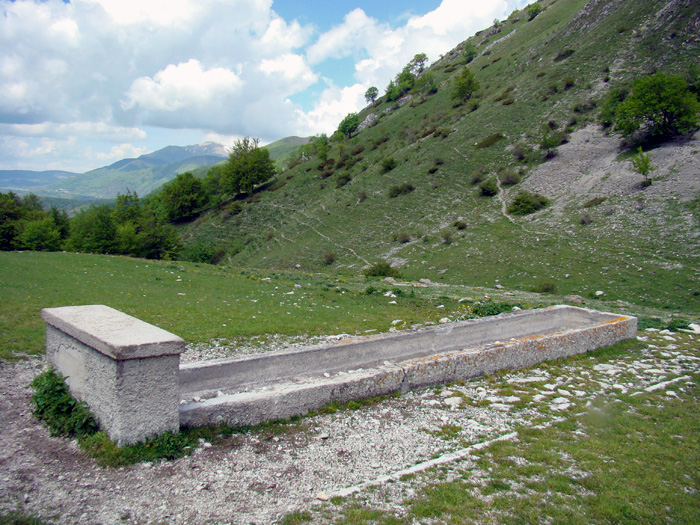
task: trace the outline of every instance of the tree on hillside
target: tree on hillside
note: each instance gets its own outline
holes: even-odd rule
[[[528,20],[530,21],[537,17],[541,12],[542,12],[543,8],[540,3],[537,1],[527,6],[526,10],[528,15]]]
[[[36,251],[58,251],[61,247],[62,241],[60,232],[53,220],[49,215],[41,219],[32,220],[22,224],[20,234],[18,235],[16,243],[18,248]]]
[[[112,209],[107,205],[91,206],[72,218],[70,222],[70,233],[67,243],[67,249],[85,253],[95,253],[100,254],[115,253],[116,243],[115,237],[116,233],[116,226],[112,218]]]
[[[424,71],[428,58],[425,53],[420,53],[415,55],[408,65],[410,72],[414,75],[420,75]]]
[[[116,224],[121,224],[128,221],[135,222],[140,218],[142,211],[141,202],[136,192],[131,192],[127,187],[127,193],[123,195],[119,194],[116,199],[115,205],[112,211],[112,217]]]
[[[359,128],[360,122],[359,115],[356,113],[350,113],[342,120],[337,130],[348,138],[351,138],[353,133]]]
[[[424,101],[428,96],[437,92],[438,88],[437,83],[433,74],[431,73],[424,73],[416,82],[414,86],[413,91],[418,93]]]
[[[696,95],[689,90],[685,80],[677,75],[667,75],[663,73],[656,74],[639,78],[633,83],[630,94],[615,107],[613,120],[616,129],[626,136],[631,135],[640,130],[652,137],[672,137],[689,132],[697,128],[700,105]]]
[[[370,104],[374,103],[376,99],[378,96],[378,88],[374,86],[370,86],[365,93],[365,97],[366,103]]]
[[[227,162],[222,169],[222,184],[227,193],[234,194],[242,192],[251,193],[255,186],[269,180],[275,173],[275,165],[267,149],[259,147],[259,140],[246,137],[235,142],[231,153]]]
[[[202,180],[196,177],[190,172],[177,175],[175,179],[163,186],[160,196],[162,210],[163,210],[168,221],[173,222],[189,218],[196,214],[199,209],[207,203],[208,196],[205,190]]]
[[[33,194],[29,194],[21,198],[12,192],[0,193],[0,250],[26,249],[31,250],[58,250],[68,231],[66,211],[60,212],[55,207],[49,211],[45,211],[39,198]]]
[[[646,187],[652,184],[652,180],[649,175],[658,168],[652,164],[651,154],[644,153],[643,148],[640,146],[637,153],[631,157],[630,161],[632,165],[632,169],[643,176],[644,180],[641,186]]]
[[[471,62],[477,55],[478,53],[476,48],[472,42],[469,41],[465,43],[462,53],[467,64]]]
[[[481,87],[473,72],[469,68],[465,67],[462,71],[460,75],[455,78],[451,95],[451,98],[460,101],[465,101],[470,99],[476,91]]]

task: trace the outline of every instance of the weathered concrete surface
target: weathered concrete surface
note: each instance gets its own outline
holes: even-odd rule
[[[341,402],[475,377],[507,368],[512,369],[530,366],[542,361],[564,357],[611,345],[636,336],[637,318],[566,306],[553,307],[507,314],[435,327],[361,339],[330,346],[322,346],[278,354],[255,356],[206,364],[182,365],[180,373],[180,393],[187,402],[180,406],[181,426],[201,426],[225,423],[232,425],[252,425],[265,421],[301,415],[320,408],[333,401]]]
[[[87,403],[102,428],[118,444],[132,444],[167,431],[179,431],[178,394],[179,355],[184,349],[184,340],[166,331],[103,305],[90,305],[46,309],[42,310],[42,318],[47,322],[46,341],[47,359],[66,377],[69,389],[76,398]]]

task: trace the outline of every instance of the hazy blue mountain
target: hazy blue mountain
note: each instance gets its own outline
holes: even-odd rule
[[[143,196],[176,177],[177,174],[218,163],[228,157],[224,146],[211,142],[183,147],[177,146],[169,146],[157,151],[134,158],[123,159],[110,165],[80,174],[65,172],[0,171],[0,187],[10,189],[27,189],[40,196],[79,199],[91,198],[96,199],[113,198],[130,190]]]
[[[15,190],[30,189],[38,186],[42,186],[60,181],[64,179],[78,175],[77,173],[57,170],[40,171],[22,170],[0,170],[0,189],[5,190]]]

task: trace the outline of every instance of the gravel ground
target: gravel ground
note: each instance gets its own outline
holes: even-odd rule
[[[597,396],[641,389],[672,380],[658,388],[682,387],[683,375],[698,372],[700,360],[696,336],[649,332],[639,336],[647,347],[637,354],[602,364],[557,367],[556,375],[546,367],[512,372],[496,380],[484,378],[449,387],[428,389],[388,399],[374,406],[305,418],[276,433],[268,429],[233,436],[214,446],[204,442],[191,456],[178,460],[113,469],[100,467],[80,452],[75,441],[52,437],[31,415],[29,382],[45,365],[39,358],[0,367],[0,404],[4,427],[0,437],[0,513],[18,511],[54,523],[274,523],[293,510],[333,506],[321,501],[365,483],[358,496],[375,505],[401,512],[401,502],[426,482],[425,476],[390,484],[373,481],[476,443],[505,436],[520,426],[566,417],[575,406],[584,406]],[[525,403],[517,396],[498,394],[503,384],[522,389],[537,385]],[[377,484],[379,490],[367,490],[366,485]]]

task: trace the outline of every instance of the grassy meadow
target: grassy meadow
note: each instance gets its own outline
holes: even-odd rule
[[[452,290],[448,297],[440,290],[399,286],[358,276],[354,278],[297,272],[263,272],[189,263],[143,260],[114,256],[40,252],[0,252],[0,359],[12,359],[27,355],[41,354],[44,350],[44,324],[40,316],[41,308],[91,304],[105,304],[179,335],[188,342],[229,341],[272,334],[295,335],[357,334],[388,331],[397,319],[399,328],[430,322],[438,322],[442,317],[462,315],[464,307]]]

